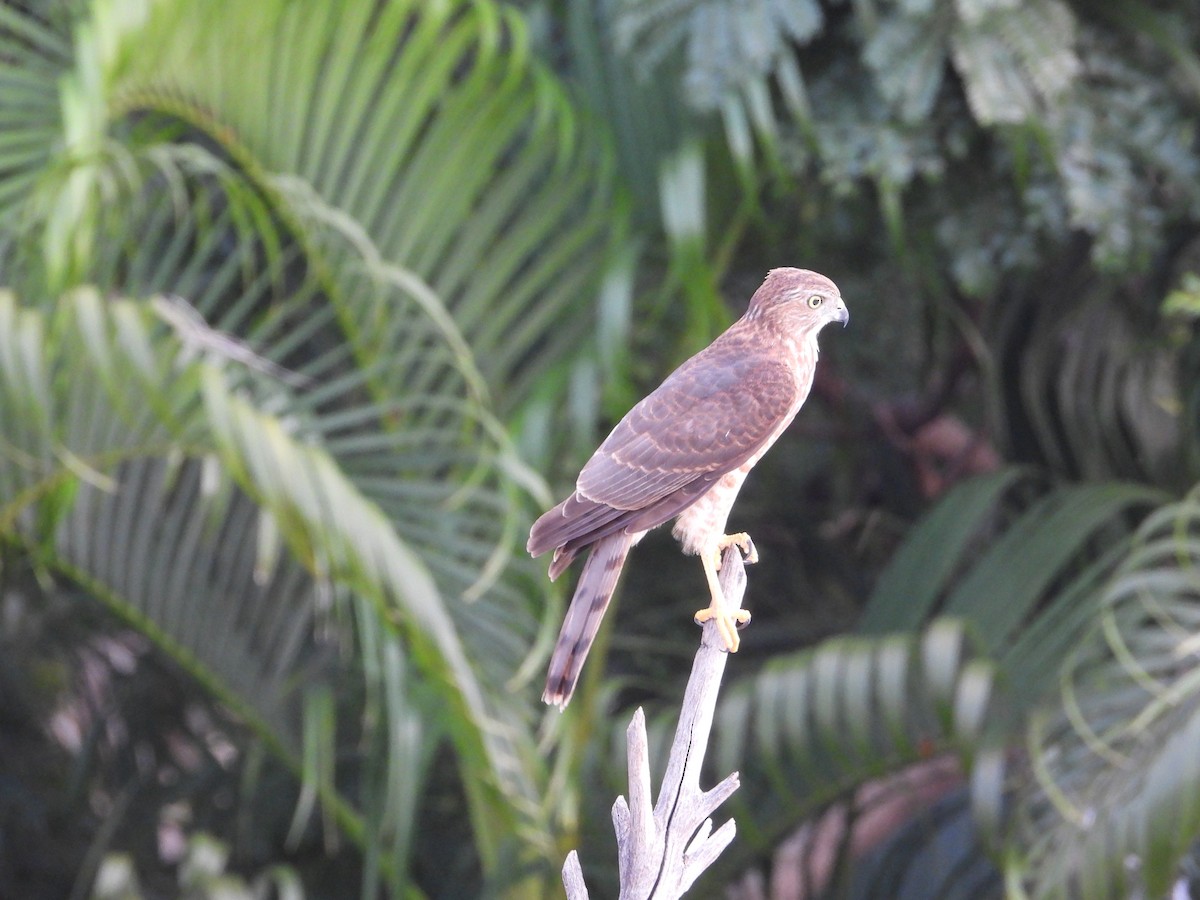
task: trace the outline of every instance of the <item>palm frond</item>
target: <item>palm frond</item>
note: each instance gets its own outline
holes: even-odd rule
[[[975,642],[961,623],[946,619],[933,622],[922,634],[832,638],[815,648],[772,660],[760,673],[727,687],[717,707],[711,762],[714,771],[740,770],[743,787],[731,800],[740,838],[721,865],[735,869],[837,801],[853,804],[860,785],[892,775],[945,752],[960,753],[967,764],[988,749],[986,733],[997,725],[1005,705],[991,664],[977,654]],[[997,806],[1002,788],[996,768],[981,767],[976,775],[976,803]],[[652,760],[665,748],[670,722],[656,716],[650,727]],[[863,813],[875,803],[860,795]]]
[[[518,732],[493,709],[499,693],[485,687],[462,645],[456,624],[432,575],[379,509],[359,493],[327,453],[297,438],[294,424],[260,412],[212,366],[173,370],[181,345],[150,325],[149,305],[104,304],[94,292],[84,292],[64,302],[57,316],[18,309],[9,297],[0,308],[6,339],[0,354],[5,390],[7,451],[2,472],[5,532],[35,552],[40,563],[77,581],[150,636],[202,682],[253,721],[283,758],[298,766],[292,750],[300,721],[298,685],[322,689],[311,670],[313,626],[332,590],[350,590],[374,602],[377,622],[373,670],[400,672],[395,661],[401,630],[464,763],[464,775],[484,852],[513,831],[516,811],[532,804],[529,761],[512,748]],[[338,797],[330,772],[314,788],[354,834],[358,815]],[[391,775],[378,810],[397,809],[411,785]],[[403,694],[387,687],[397,676],[378,676],[388,712],[403,712]],[[404,848],[412,828],[383,818],[375,821]],[[386,735],[410,729],[417,720],[409,712],[385,726]],[[269,552],[276,528],[291,553]],[[333,764],[326,754],[316,756],[317,772]]]
[[[912,532],[878,583],[861,625],[871,637],[834,639],[788,660],[772,660],[761,674],[726,691],[716,766],[742,769],[746,787],[738,829],[753,846],[774,847],[790,833],[777,864],[800,866],[801,877],[830,876],[823,852],[866,853],[852,823],[854,812],[871,817],[870,796],[893,796],[888,780],[918,775],[920,761],[947,747],[963,754],[962,797],[973,815],[939,817],[932,796],[892,818],[918,817],[893,837],[907,861],[964,838],[974,847],[955,876],[938,883],[948,896],[970,896],[973,889],[999,890],[996,871],[974,865],[980,840],[1002,841],[1013,801],[1007,786],[1015,771],[1027,772],[1020,807],[1029,820],[1012,846],[1037,848],[1024,875],[1038,896],[1055,877],[1073,885],[1087,854],[1114,844],[1111,833],[1083,836],[1080,816],[1055,827],[1057,838],[1040,838],[1072,789],[1102,798],[1115,780],[1135,777],[1102,749],[1117,740],[1104,730],[1127,703],[1129,720],[1140,713],[1143,729],[1122,736],[1128,746],[1153,755],[1145,728],[1152,720],[1174,744],[1177,727],[1190,721],[1178,702],[1196,692],[1180,651],[1158,639],[1135,653],[1136,634],[1117,615],[1119,594],[1144,630],[1170,631],[1175,643],[1195,647],[1194,610],[1189,610],[1195,570],[1175,506],[1161,507],[1132,535],[1128,522],[1162,502],[1162,494],[1136,485],[1106,484],[1056,488],[1029,498],[1029,474],[1013,468],[968,482],[947,496]],[[1032,776],[1002,748],[1023,726],[1031,709],[1036,710],[1031,736]],[[1172,603],[1150,602],[1148,587],[1161,582],[1161,572],[1136,573],[1169,561],[1182,576]],[[853,859],[863,882],[845,881],[846,890],[859,890],[876,870],[896,873],[893,852],[881,847],[874,859]],[[1086,753],[1114,767],[1106,789],[1075,774]],[[1177,861],[1197,832],[1190,825],[1169,845],[1171,861]],[[1059,682],[1062,660],[1075,653],[1058,701],[1046,707]],[[1091,674],[1099,653],[1083,648],[1100,643],[1110,668]],[[933,614],[957,617],[931,625],[920,640],[913,636]],[[1191,814],[1186,803],[1164,813],[1172,823]],[[1121,825],[1130,836],[1154,832],[1143,825]],[[1129,688],[1111,693],[1119,669]],[[1139,796],[1145,781],[1135,781],[1123,796]],[[1092,830],[1108,812],[1083,816]],[[1154,852],[1149,846],[1129,846],[1126,855]],[[1099,881],[1112,874],[1095,868],[1088,877]],[[1191,503],[1186,530],[1193,528],[1196,506]],[[1004,511],[1021,495],[1021,512]],[[973,658],[973,652],[987,653],[996,663]],[[1180,762],[1172,754],[1161,771]],[[1082,732],[1080,721],[1099,719]]]
[[[1084,628],[1093,611],[1094,590],[1116,561],[1106,550],[1123,550],[1129,533],[1128,517],[1164,501],[1163,493],[1137,484],[1111,483],[1060,486],[1024,503],[1015,518],[1004,514],[1005,500],[1023,482],[1029,487],[1027,471],[1007,469],[966,482],[947,495],[911,532],[880,577],[860,621],[860,629],[869,633],[917,628],[930,613],[953,615],[973,624],[991,652],[1032,662],[1035,655],[1048,662],[1056,648],[1077,638],[1079,633],[1062,628]],[[1032,682],[1022,684],[1033,691]]]
[[[334,588],[326,550],[301,556],[271,550],[276,526],[295,542],[295,503],[263,508],[233,482],[229,473],[245,470],[245,464],[221,457],[221,444],[197,389],[203,370],[195,363],[176,370],[182,347],[153,324],[148,305],[106,304],[91,290],[64,299],[56,315],[18,308],[10,295],[0,299],[0,318],[7,326],[0,348],[0,414],[8,440],[0,467],[6,540],[19,542],[48,573],[74,581],[151,639],[178,664],[247,721],[281,760],[303,774],[315,797],[348,834],[363,839],[393,879],[405,877],[406,852],[418,807],[409,781],[385,772],[383,793],[354,797],[333,781],[333,758],[312,751],[334,739],[331,722],[315,716],[314,698],[328,694],[341,676],[317,623],[329,619]],[[428,741],[397,682],[409,668],[396,629],[376,626],[365,653],[369,688],[385,694],[385,743],[411,734],[414,756],[399,757],[384,767],[418,767]],[[402,571],[404,595],[439,602],[429,574],[404,551],[411,563]],[[330,504],[344,501],[326,480],[287,485],[307,499],[321,486]],[[283,442],[278,420],[260,419],[257,452],[271,440]],[[232,403],[214,369],[206,395]],[[322,736],[299,753],[301,733]],[[375,826],[363,832],[364,817]]]
[[[533,713],[521,688],[529,677],[529,647],[541,641],[546,591],[529,562],[514,561],[524,492],[542,487],[511,451],[498,416],[526,402],[534,374],[577,344],[590,323],[580,298],[596,286],[621,214],[613,209],[611,166],[603,137],[575,119],[558,84],[529,58],[521,20],[487,2],[299,7],[289,3],[150,6],[113,0],[77,26],[73,65],[64,77],[59,130],[41,150],[51,154],[36,185],[15,184],[11,195],[39,255],[25,254],[13,275],[34,286],[88,280],[114,292],[178,294],[199,319],[174,325],[191,350],[225,372],[203,376],[204,406],[185,395],[121,411],[139,426],[168,425],[163,446],[187,432],[182,461],[131,462],[120,478],[152,497],[155,477],[185,491],[162,538],[204,542],[204,523],[184,512],[211,471],[231,471],[244,480],[222,500],[250,529],[229,536],[260,581],[294,564],[318,605],[335,597],[335,615],[348,584],[373,601],[380,639],[356,616],[358,641],[384,647],[403,631],[411,646],[405,662],[445,701],[419,710],[427,734],[440,734],[429,717],[462,717],[451,728],[486,864],[533,806],[530,785],[542,764],[518,725]],[[153,520],[138,522],[102,503],[88,507],[94,523],[112,535],[110,574],[122,553],[142,540],[154,555]],[[254,581],[231,585],[243,606],[256,603]],[[84,546],[92,531],[78,534],[79,555],[90,565],[98,548]]]
[[[1088,635],[1072,650],[1062,668],[1059,693],[1036,712],[1028,733],[1029,768],[1015,799],[1018,827],[1013,835],[1026,850],[1013,858],[1012,880],[1037,896],[1128,896],[1143,890],[1146,896],[1166,895],[1181,859],[1200,833],[1200,759],[1195,752],[1200,736],[1200,602],[1200,506],[1191,498],[1162,508],[1148,518],[1102,592],[1102,609]]]
[[[228,162],[194,145],[162,144],[169,126],[138,132],[138,152],[163,178],[127,201],[95,246],[93,273],[114,290],[180,292],[216,327],[244,340],[262,356],[321,384],[292,402],[352,478],[426,554],[425,559],[448,594],[489,600],[460,612],[464,623],[500,624],[502,635],[478,627],[480,658],[491,661],[501,649],[509,662],[494,680],[509,681],[541,619],[527,564],[505,571],[518,528],[510,480],[537,485],[507,450],[495,416],[525,400],[524,373],[536,347],[540,366],[579,340],[587,309],[575,297],[594,281],[605,251],[594,239],[605,213],[605,155],[573,122],[558,90],[521,55],[475,52],[499,37],[519,38],[519,22],[490,18],[482,3],[433,14],[397,2],[374,24],[350,17],[324,41],[365,41],[360,67],[338,74],[365,96],[382,90],[385,103],[358,110],[360,118],[325,133],[326,152],[275,159],[269,118],[300,103],[288,93],[311,82],[267,77],[252,79],[267,94],[252,101],[205,71],[213,56],[169,43],[196,32],[178,10],[137,23],[165,53],[137,58],[109,49],[110,116],[132,109],[202,129],[222,143]],[[429,180],[446,136],[467,122],[494,126],[469,144],[480,151],[479,183],[464,193],[462,185]],[[261,41],[284,41],[299,26],[282,13],[258,9],[239,27],[227,18],[218,26]],[[381,206],[360,173],[373,165],[391,166],[387,190],[409,192],[405,201]],[[426,422],[437,422],[446,440],[439,449],[411,443]],[[474,116],[485,83],[496,76],[508,93],[485,91],[498,116]],[[410,100],[447,92],[458,99],[421,111]],[[489,477],[479,454],[498,455],[507,479]],[[225,101],[230,128],[212,132],[210,118]],[[460,46],[464,65],[447,68],[441,49]],[[430,530],[429,508],[456,512],[436,518],[443,533]],[[379,117],[394,116],[402,132],[380,130]],[[405,51],[399,59],[384,42],[388,32]],[[436,49],[440,63],[432,70],[422,62]],[[439,238],[431,250],[425,242],[434,223]],[[334,177],[323,164],[332,163],[346,177]],[[246,57],[274,58],[247,48]],[[459,478],[445,478],[448,463]]]
[[[602,232],[611,207],[610,162],[603,143],[574,120],[560,88],[529,59],[521,20],[486,3],[458,2],[435,7],[394,2],[345,10],[338,3],[300,10],[289,4],[197,8],[175,4],[156,7],[103,61],[114,114],[160,110],[206,130],[298,219],[310,222],[318,209],[328,223],[339,217],[377,249],[378,256],[429,286],[463,334],[487,383],[506,385],[496,404],[510,410],[524,397],[530,352],[556,357],[571,346],[587,323],[577,296],[593,284],[608,247]],[[224,57],[242,60],[234,83],[216,62]],[[207,127],[211,115],[219,115],[221,130]]]
[[[71,59],[69,41],[46,24],[12,4],[6,4],[0,8],[0,165],[0,219],[17,216],[22,203],[41,174],[51,155],[55,140],[61,132],[58,79],[67,69]]]
[[[947,585],[967,558],[970,540],[994,515],[1000,499],[1022,476],[1020,469],[1010,468],[965,482],[945,496],[909,533],[905,541],[879,577],[859,621],[859,631],[866,634],[878,634],[911,629],[933,611]]]
[[[572,74],[590,107],[611,122],[619,169],[630,190],[635,219],[643,224],[656,223],[658,211],[655,201],[660,160],[673,151],[688,133],[686,112],[676,103],[674,87],[662,79],[644,80],[631,71],[617,41],[615,22],[619,0],[591,0],[585,3],[570,4],[566,10],[566,33],[575,67]]]
[[[1048,311],[1038,299],[1015,303],[1024,309],[1025,316],[1012,309],[1003,339],[1003,363],[997,378],[1005,387],[997,392],[1006,431],[1020,454],[1042,461],[1056,473],[1081,478],[1117,477],[1144,480],[1182,490],[1187,487],[1187,460],[1184,439],[1187,417],[1180,414],[1187,385],[1179,369],[1184,353],[1151,343],[1152,323],[1141,317],[1133,298],[1081,284],[1082,302]]]

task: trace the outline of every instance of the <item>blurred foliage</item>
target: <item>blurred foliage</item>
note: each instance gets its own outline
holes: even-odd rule
[[[1200,769],[1194,751],[1200,725],[1200,694],[1197,690],[1200,595],[1200,511],[1194,494],[1180,504],[1167,506],[1148,517],[1131,541],[1128,552],[1097,597],[1099,609],[1078,641],[1066,650],[1055,697],[1032,717],[1027,735],[1033,764],[1018,787],[1016,845],[1024,849],[1024,858],[1013,862],[1011,874],[1040,895],[1114,897],[1167,895],[1176,879],[1173,864],[1187,852],[1200,830]]]
[[[1,297],[4,543],[49,592],[67,591],[107,607],[243,723],[232,768],[265,751],[271,762],[244,769],[250,798],[266,767],[281,767],[299,779],[282,830],[244,856],[351,842],[362,893],[413,891],[422,843],[443,856],[437,877],[467,893],[516,880],[545,857],[547,769],[534,743],[538,709],[529,650],[546,642],[548,586],[515,552],[532,492],[546,497],[541,481],[515,454],[501,417],[533,392],[533,375],[580,341],[590,318],[575,296],[599,285],[610,232],[620,230],[603,137],[593,140],[555,81],[525,50],[521,20],[491,5],[190,5],[111,0],[54,20],[4,7],[5,175],[0,256],[10,292]],[[135,839],[131,819],[111,813],[94,847]],[[423,804],[441,805],[450,843],[414,826]],[[132,786],[154,783],[156,753],[139,745]],[[466,171],[444,163],[469,151]]]
[[[287,866],[278,865],[255,877],[251,883],[226,871],[230,851],[225,844],[205,834],[194,834],[187,839],[186,848],[179,866],[179,883],[180,895],[191,900],[265,900],[273,897],[279,900],[303,900],[304,892],[296,872]],[[91,896],[92,900],[140,900],[145,896],[138,882],[133,859],[127,854],[109,854],[101,863]]]
[[[1033,0],[591,0],[183,3],[172,0],[23,0],[0,5],[0,838],[0,895],[85,897],[109,882],[131,895],[255,890],[308,896],[553,896],[564,850],[579,845],[590,881],[615,877],[607,806],[623,787],[622,732],[635,704],[647,706],[652,742],[666,741],[695,641],[683,617],[703,577],[662,533],[643,542],[568,713],[546,713],[536,698],[562,595],[520,551],[530,519],[568,485],[608,424],[737,314],[770,266],[816,267],[839,283],[853,317],[848,332],[825,336],[818,382],[801,418],[748,482],[730,525],[751,530],[763,555],[747,597],[754,614],[718,711],[712,775],[741,770],[737,838],[705,885],[748,898],[787,897],[796,885],[852,896],[1159,896],[1196,866],[1197,531],[1200,233],[1200,15],[1187,0]]]

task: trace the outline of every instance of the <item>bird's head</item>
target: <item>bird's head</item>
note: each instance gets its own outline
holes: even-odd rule
[[[752,298],[746,314],[747,319],[762,319],[781,332],[799,337],[810,336],[814,338],[825,325],[836,321],[846,326],[849,319],[848,311],[837,287],[830,279],[814,271],[792,268],[777,268],[771,270]]]

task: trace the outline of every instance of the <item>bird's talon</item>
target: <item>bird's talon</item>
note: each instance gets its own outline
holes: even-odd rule
[[[711,619],[715,621],[718,633],[727,652],[736,653],[741,645],[738,630],[749,623],[751,616],[748,611],[740,609],[729,612],[723,609],[716,608],[710,606],[695,613],[694,620],[698,625],[702,625]]]
[[[724,535],[717,541],[717,563],[719,567],[722,552],[731,546],[735,546],[742,552],[744,564],[753,564],[758,562],[759,558],[757,550],[749,534],[744,532],[728,535]]]

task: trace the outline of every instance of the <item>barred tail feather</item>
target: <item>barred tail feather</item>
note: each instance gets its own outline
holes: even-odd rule
[[[568,610],[549,665],[543,701],[564,710],[573,693],[585,660],[614,591],[626,557],[633,542],[633,537],[620,532],[601,539],[591,549]]]

